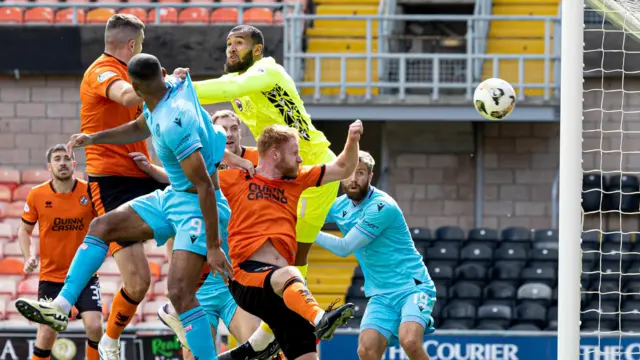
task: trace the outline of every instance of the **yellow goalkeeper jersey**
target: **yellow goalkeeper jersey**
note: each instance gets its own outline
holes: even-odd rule
[[[224,102],[231,102],[238,116],[248,127],[256,139],[265,127],[276,124],[280,124],[297,129],[300,137],[300,153],[304,165],[315,165],[325,161],[330,143],[322,132],[313,127],[310,116],[306,111],[303,102],[298,93],[294,82],[281,65],[277,64],[272,57],[267,57],[255,62],[246,72],[241,74],[237,73],[228,74],[216,79],[194,82],[194,87],[202,105]]]

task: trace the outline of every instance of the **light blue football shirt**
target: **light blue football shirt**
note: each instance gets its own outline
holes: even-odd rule
[[[222,127],[213,124],[210,117],[200,104],[193,88],[193,84],[188,74],[185,80],[169,77],[165,80],[169,90],[151,113],[145,103],[144,110],[147,125],[153,136],[152,140],[153,146],[167,173],[171,185],[175,190],[182,191],[186,190],[193,186],[184,173],[181,167],[180,162],[199,149],[205,161],[209,174],[213,174],[221,161],[225,151],[226,139],[226,133]]]
[[[416,249],[402,212],[393,198],[386,193],[371,186],[366,198],[356,206],[346,195],[339,196],[332,206],[326,220],[327,223],[335,223],[344,235],[348,234],[354,228],[369,239],[369,243],[354,253],[362,269],[365,280],[365,295],[369,297],[380,294],[398,291],[414,287],[418,284],[425,284],[432,287],[435,293],[435,287],[424,264],[422,257]]]

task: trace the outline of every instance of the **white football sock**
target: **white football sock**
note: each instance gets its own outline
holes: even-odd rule
[[[316,316],[314,320],[314,326],[317,326],[324,315],[326,311],[322,310]]]
[[[271,342],[275,340],[275,336],[263,330],[260,326],[251,336],[248,341],[253,349],[253,350],[257,351],[261,351],[265,349]]]
[[[67,299],[61,296],[58,296],[53,300],[52,305],[61,308],[63,313],[67,314],[71,311],[72,307],[72,306]]]

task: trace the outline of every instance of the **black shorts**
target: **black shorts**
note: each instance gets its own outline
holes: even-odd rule
[[[272,273],[277,270],[277,266],[254,261],[246,261],[238,265],[243,272],[265,275],[266,276],[262,287],[250,286],[245,286],[234,280],[230,284],[230,290],[238,306],[261,319],[269,325],[284,354],[287,359],[295,359],[305,354],[316,352],[316,338],[314,334],[314,327],[304,318],[287,307],[283,299],[275,293],[270,283]]]
[[[83,312],[92,311],[102,312],[102,304],[99,280],[97,276],[95,276],[90,279],[88,283],[82,291],[75,305],[75,306],[79,313],[78,318],[80,318]],[[46,298],[51,299],[55,299],[65,284],[62,282],[40,281],[38,288],[38,298],[42,299]]]
[[[99,216],[103,215],[134,199],[148,194],[159,189],[161,190],[166,188],[168,184],[161,183],[152,178],[142,178],[118,176],[93,177],[89,176],[90,195],[94,208]],[[121,242],[117,242],[120,247],[125,247],[134,244],[134,242],[125,241]]]

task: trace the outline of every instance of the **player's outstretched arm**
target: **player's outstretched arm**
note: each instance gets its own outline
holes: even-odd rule
[[[121,79],[118,79],[111,84],[108,89],[108,98],[124,106],[129,107],[133,106],[140,105],[144,102],[142,98],[138,97],[136,93],[131,84]]]
[[[146,124],[144,115],[140,115],[137,119],[130,122],[114,128],[92,134],[76,134],[72,135],[70,141],[67,145],[67,151],[70,152],[75,148],[79,147],[83,147],[95,144],[128,144],[138,142],[144,140],[150,136],[151,134]]]
[[[209,104],[232,101],[239,97],[244,96],[271,89],[277,81],[277,74],[266,69],[260,68],[251,68],[245,73],[234,76],[223,76],[219,78],[194,82],[194,87],[201,104]],[[173,76],[182,77],[186,76],[187,69],[183,68],[179,68],[174,71]]]
[[[180,163],[182,169],[189,181],[193,184],[197,191],[200,206],[203,216],[205,227],[207,250],[207,260],[214,275],[219,272],[227,284],[231,277],[232,271],[231,265],[225,255],[221,247],[221,243],[218,226],[218,213],[214,185],[209,174],[203,157],[200,150],[196,150],[186,157]]]
[[[363,131],[363,123],[359,120],[357,120],[350,125],[347,140],[344,149],[333,162],[326,164],[325,174],[322,180],[322,184],[342,180],[350,176],[355,170],[358,163],[359,141]]]
[[[367,245],[376,239],[401,214],[395,204],[384,201],[369,204],[364,210],[363,214],[358,222],[347,234],[344,238],[340,238],[331,234],[320,232],[316,238],[316,244],[317,244],[339,256],[345,257]]]

